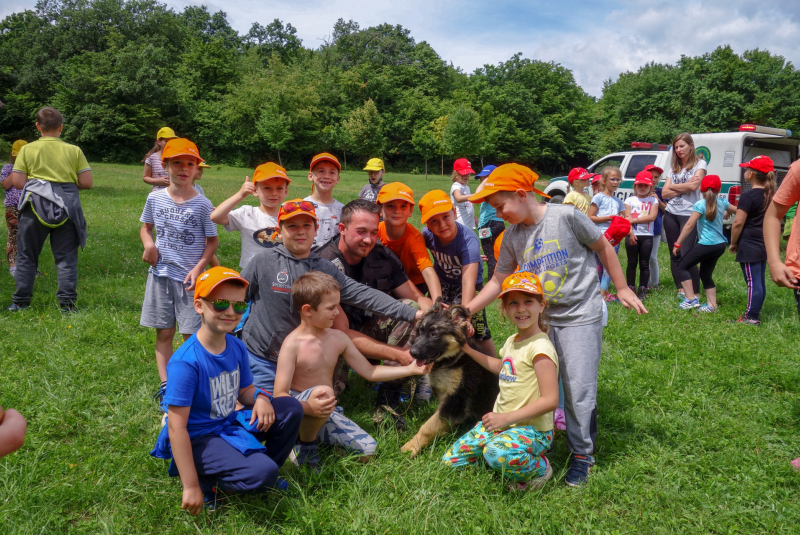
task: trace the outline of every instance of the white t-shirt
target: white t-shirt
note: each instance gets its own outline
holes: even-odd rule
[[[676,197],[667,200],[666,212],[681,216],[690,216],[694,205],[703,196],[699,188],[692,192],[682,194]],[[680,173],[668,172],[673,184],[682,184],[690,182],[697,170],[707,170],[707,162],[700,157],[695,166],[690,169],[681,169]]]
[[[315,211],[319,222],[319,228],[314,243],[314,247],[318,247],[325,244],[339,233],[338,225],[340,221],[342,209],[345,205],[334,199],[333,203],[326,205],[314,200],[310,195],[303,200],[314,202],[316,207]]]
[[[650,196],[643,199],[636,196],[629,196],[623,203],[630,208],[632,218],[642,217],[648,215],[653,205],[658,203],[656,197]],[[653,236],[653,231],[655,220],[648,223],[640,223],[633,225],[634,234],[638,236]]]
[[[451,187],[450,194],[451,200],[456,209],[457,221],[466,227],[473,230],[476,229],[474,211],[474,204],[468,201],[462,203],[456,202],[453,193],[454,191],[458,191],[463,195],[469,196],[471,193],[469,186],[466,184],[461,184],[457,182],[454,182]]]
[[[228,224],[222,227],[227,231],[237,231],[241,233],[241,250],[240,267],[244,268],[253,256],[265,248],[258,236],[263,232],[271,235],[277,227],[277,218],[264,213],[256,206],[244,205],[228,213]]]

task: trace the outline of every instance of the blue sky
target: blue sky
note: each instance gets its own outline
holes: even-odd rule
[[[636,70],[648,62],[676,63],[682,55],[694,56],[709,52],[721,44],[729,44],[738,53],[755,48],[765,49],[783,56],[797,66],[800,62],[800,0],[772,0],[764,3],[741,0],[708,0],[703,2],[611,0],[584,2],[572,0],[541,1],[417,0],[251,0],[221,1],[165,0],[170,7],[180,11],[185,5],[206,4],[211,11],[224,10],[232,26],[241,33],[246,33],[253,22],[268,23],[277,18],[294,25],[305,46],[316,48],[331,31],[337,18],[351,19],[366,27],[386,22],[406,26],[417,41],[428,41],[443,59],[469,72],[487,63],[495,64],[507,60],[518,51],[528,58],[557,62],[572,70],[577,81],[589,95],[601,97],[604,80],[617,78],[621,72]],[[35,0],[0,0],[0,17],[35,6]]]

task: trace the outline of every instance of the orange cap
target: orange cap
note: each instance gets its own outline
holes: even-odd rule
[[[254,172],[252,181],[255,183],[273,178],[281,178],[287,181],[287,183],[291,182],[284,168],[273,162],[268,162],[257,167]]]
[[[332,163],[341,171],[341,167],[340,163],[337,158],[333,155],[329,153],[321,153],[314,156],[311,161],[309,169],[313,171],[314,166],[319,163],[323,161],[328,161]]]
[[[191,156],[196,158],[201,162],[205,161],[200,155],[196,145],[186,138],[174,138],[169,140],[162,150],[162,164],[166,159],[181,156]]]
[[[527,192],[534,192],[546,198],[551,197],[533,186],[538,178],[537,174],[527,167],[517,164],[512,163],[498,166],[483,185],[483,189],[470,196],[468,200],[476,204],[484,202],[486,197],[497,192],[504,191],[514,192],[520,189]]]
[[[453,210],[453,204],[448,194],[441,190],[432,190],[425,194],[419,201],[419,207],[422,214],[421,223],[424,224],[433,216]]]
[[[312,217],[316,222],[318,219],[315,212],[314,204],[310,201],[307,201],[303,199],[295,199],[293,200],[284,202],[280,208],[278,216],[278,222],[300,215],[307,215]]]
[[[194,299],[205,297],[213,291],[216,286],[223,282],[231,280],[238,280],[242,282],[247,286],[249,283],[246,279],[242,278],[239,273],[231,269],[221,266],[217,266],[209,269],[203,273],[198,278],[195,286]]]
[[[504,281],[502,285],[502,290],[498,298],[509,292],[518,291],[535,295],[543,295],[541,283],[538,276],[530,272],[522,271],[509,275]]]
[[[392,182],[383,186],[378,195],[376,201],[379,204],[387,203],[393,200],[402,200],[410,203],[414,206],[413,192],[409,186],[399,182]]]

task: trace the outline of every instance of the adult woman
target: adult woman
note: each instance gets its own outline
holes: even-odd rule
[[[153,186],[153,190],[161,189],[169,185],[168,173],[164,169],[162,165],[161,158],[162,151],[164,147],[169,140],[177,137],[173,129],[167,127],[163,127],[158,131],[155,146],[147,153],[142,161],[144,162],[143,181],[148,184]]]
[[[673,152],[672,165],[666,174],[666,181],[662,191],[662,198],[668,202],[663,219],[663,224],[669,251],[673,250],[676,241],[680,235],[681,231],[691,215],[693,206],[701,198],[700,187],[702,179],[706,174],[707,162],[703,159],[697,157],[693,140],[689,133],[680,133],[672,141]],[[697,231],[695,227],[684,241],[679,254],[670,256],[670,264],[672,275],[676,286],[680,291],[680,284],[678,274],[678,266],[683,255],[687,255],[696,243]],[[695,295],[699,293],[699,268],[695,266],[688,270],[691,277],[692,285]]]

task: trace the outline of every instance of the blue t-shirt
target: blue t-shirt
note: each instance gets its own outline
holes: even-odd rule
[[[481,205],[480,213],[478,222],[478,226],[481,227],[487,225],[491,221],[496,221],[503,222],[503,220],[497,216],[496,211],[488,202],[484,201]]]
[[[717,211],[715,220],[710,222],[705,218],[706,208],[706,204],[705,199],[701,199],[694,204],[692,210],[701,214],[701,216],[697,223],[698,243],[702,245],[714,245],[722,243],[728,243],[723,233],[723,220],[725,216],[725,212],[729,205],[728,201],[718,196],[717,199]]]
[[[609,196],[603,193],[597,193],[592,198],[591,203],[597,206],[598,208],[596,216],[603,217],[618,215],[625,210],[623,201],[615,196]],[[597,226],[604,231],[611,225],[609,221],[601,223],[597,223]]]
[[[475,233],[457,222],[457,235],[446,247],[427,227],[422,229],[422,233],[427,247],[431,250],[434,261],[434,270],[442,283],[461,288],[463,267],[472,263],[478,263],[478,273],[476,283],[476,288],[481,287],[483,280],[483,268],[480,249],[480,243]]]

